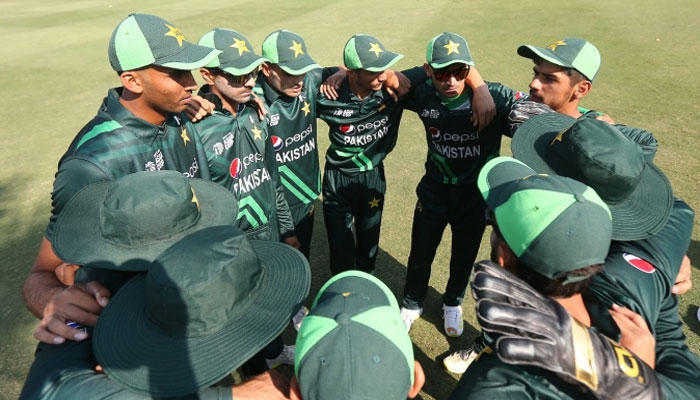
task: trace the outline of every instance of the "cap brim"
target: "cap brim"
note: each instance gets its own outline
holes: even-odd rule
[[[162,58],[153,62],[154,65],[180,70],[190,70],[199,68],[205,66],[215,59],[222,51],[207,47],[188,43],[188,45],[184,45],[181,51],[170,56]]]
[[[664,225],[668,219],[673,203],[673,194],[669,181],[659,169],[652,164],[646,163],[639,182],[629,196],[620,202],[613,204],[606,201],[613,217],[613,239],[623,241],[644,239],[658,232]],[[556,174],[566,176],[565,160],[553,158],[547,150],[552,141],[560,132],[571,127],[576,120],[572,117],[558,113],[549,113],[534,116],[520,126],[513,137],[511,144],[511,149],[515,158],[522,161],[539,173]]]
[[[234,194],[217,183],[200,179],[190,179],[190,184],[197,195],[201,211],[199,220],[191,227],[170,237],[148,243],[126,247],[105,240],[100,231],[100,206],[114,181],[100,182],[87,186],[74,195],[62,211],[56,223],[52,245],[55,253],[62,261],[83,266],[128,271],[145,271],[149,265],[143,261],[151,262],[171,245],[189,233],[211,226],[233,224],[236,219],[237,210],[231,205],[237,203]]]
[[[102,312],[93,334],[93,348],[96,358],[110,379],[130,390],[158,397],[169,397],[189,394],[217,382],[248,360],[281,333],[306,297],[310,287],[310,272],[307,261],[301,253],[286,244],[266,241],[253,240],[251,243],[265,270],[253,310],[243,313],[231,320],[220,330],[207,335],[189,338],[165,333],[151,323],[145,312],[146,294],[146,275],[142,274],[134,278],[121,288]]]
[[[558,57],[551,51],[547,49],[534,46],[530,45],[521,45],[517,50],[517,52],[520,56],[531,59],[534,59],[538,57],[543,59],[556,65],[568,68],[575,68],[570,64],[565,62]]]
[[[468,65],[472,67],[475,66],[474,62],[472,61],[456,60],[450,60],[443,63],[434,63],[432,62],[428,64],[433,68],[438,69],[444,68],[451,65],[459,63]]]
[[[380,72],[385,70],[389,68],[404,57],[402,54],[394,53],[389,51],[385,51],[381,58],[377,61],[378,65],[373,66],[369,67],[363,67],[362,69],[369,71],[376,72]]]
[[[283,64],[277,64],[282,70],[291,75],[301,75],[306,73],[314,69],[321,68],[321,66],[317,64],[312,61],[311,63],[302,67],[298,68],[293,68]]]
[[[230,65],[220,64],[219,68],[228,73],[236,76],[245,75],[258,68],[261,64],[270,61],[262,57],[255,57],[249,64],[242,66],[238,67]]]

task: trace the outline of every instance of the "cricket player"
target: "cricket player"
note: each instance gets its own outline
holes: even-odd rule
[[[85,283],[66,287],[58,279],[54,271],[63,263],[52,248],[55,221],[70,198],[82,188],[90,183],[114,179],[140,171],[176,170],[188,177],[209,178],[209,171],[198,134],[183,112],[192,100],[192,93],[196,88],[196,83],[190,71],[205,65],[215,58],[219,51],[190,43],[180,29],[159,17],[145,14],[131,14],[116,27],[109,42],[108,53],[111,66],[120,78],[121,87],[110,89],[97,114],[77,135],[59,162],[52,195],[52,214],[34,264],[24,284],[23,293],[28,309],[42,320],[33,336],[44,342],[58,344],[68,340],[84,340],[86,332],[66,326],[67,320],[93,327],[102,308],[108,303],[110,292],[97,282]]]
[[[417,113],[424,126],[428,150],[425,166],[426,172],[416,190],[418,198],[414,212],[410,251],[401,314],[407,330],[422,313],[433,261],[445,227],[449,224],[452,231],[452,240],[449,279],[443,297],[443,316],[445,333],[451,337],[461,336],[463,325],[461,304],[485,227],[484,215],[485,205],[476,185],[477,173],[486,162],[499,154],[502,135],[508,134],[507,118],[513,103],[523,95],[497,83],[487,83],[488,90],[495,103],[496,115],[494,120],[480,131],[470,123],[474,93],[466,82],[474,63],[465,39],[454,33],[444,32],[428,41],[426,56],[427,60],[423,67],[429,79],[416,85],[404,99],[407,108]]]
[[[530,347],[517,347],[523,342],[508,342],[506,337],[497,340],[498,355],[489,348],[482,352],[462,377],[450,399],[515,398],[540,398],[575,399],[592,394],[601,398],[662,399],[658,380],[654,371],[654,341],[644,322],[638,326],[630,311],[619,308],[609,309],[596,298],[588,295],[587,288],[592,277],[601,271],[612,238],[613,224],[610,210],[593,189],[572,179],[554,175],[539,175],[525,164],[510,158],[501,157],[486,163],[479,176],[479,187],[488,206],[493,226],[491,259],[506,270],[498,275],[498,268],[492,267],[480,270],[491,274],[477,274],[473,285],[477,298],[482,290],[497,290],[500,280],[511,281],[509,272],[522,279],[525,286],[504,292],[494,299],[509,299],[504,293],[519,299],[526,289],[553,300],[548,303],[566,325],[552,335],[529,343]],[[538,312],[548,312],[541,307],[527,312],[504,311],[500,314],[514,322],[519,316],[523,328],[533,330],[551,326],[536,316]],[[477,303],[478,312],[486,322],[499,322],[497,315],[489,311],[493,301]],[[506,363],[510,358],[503,348],[509,345],[515,359],[521,358],[524,365]],[[593,327],[608,338],[591,335],[586,327]],[[561,376],[568,376],[586,385],[573,385]],[[607,363],[599,365],[600,353],[608,353]],[[543,361],[551,365],[552,373],[533,360]],[[574,366],[567,370],[558,370],[555,366]],[[552,346],[562,351],[557,353],[551,352]],[[614,342],[621,340],[627,349]]]

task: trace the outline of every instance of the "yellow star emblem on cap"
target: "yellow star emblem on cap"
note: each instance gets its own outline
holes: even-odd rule
[[[369,202],[368,203],[370,207],[370,208],[374,208],[379,207],[379,205],[380,199],[373,197],[373,199]]]
[[[182,138],[184,146],[185,144],[185,147],[190,140],[192,140],[188,137],[187,130],[184,128],[183,127],[180,137]]]
[[[246,44],[244,40],[239,40],[238,38],[234,38],[234,43],[230,47],[237,49],[240,57],[244,52],[249,52],[250,50],[248,49]]]
[[[301,109],[304,113],[305,117],[306,116],[310,113],[310,103],[309,103],[305,101],[304,104],[304,105]]]
[[[168,24],[164,24],[169,28],[169,31],[164,35],[166,36],[170,36],[176,38],[180,47],[182,47],[182,42],[187,40],[187,39],[184,34],[180,31],[180,29]]]
[[[302,44],[301,43],[297,43],[294,39],[292,42],[293,42],[292,46],[289,49],[294,51],[294,55],[295,59],[299,54],[305,54],[302,48]]]
[[[258,127],[257,125],[254,125],[252,131],[254,135],[254,139],[258,140],[262,140],[262,132]]]
[[[367,51],[374,52],[377,58],[379,57],[379,53],[383,52],[384,51],[380,48],[378,43],[370,43],[371,48]]]
[[[450,39],[449,43],[443,46],[446,50],[447,48],[447,55],[454,53],[460,54],[459,49],[458,49],[460,45],[459,43],[456,43],[451,40]]]
[[[557,47],[567,45],[567,43],[563,40],[557,40],[557,41],[547,46],[547,48],[553,51],[555,51]]]
[[[191,186],[192,198],[192,203],[195,203],[197,207],[198,210],[200,210],[200,205],[197,197],[195,192]]]
[[[551,141],[550,146],[552,145],[557,141],[562,142],[562,138],[565,133],[567,133],[569,128],[566,128],[558,133],[556,137]]]

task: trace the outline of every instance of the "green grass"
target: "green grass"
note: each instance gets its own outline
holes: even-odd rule
[[[107,88],[119,84],[106,58],[107,43],[113,27],[130,12],[156,13],[176,24],[194,41],[212,27],[228,27],[244,32],[258,49],[266,34],[282,27],[302,34],[313,57],[322,65],[340,64],[343,44],[354,33],[369,33],[379,38],[388,48],[406,54],[398,68],[423,64],[427,40],[443,31],[455,31],[466,37],[482,76],[525,91],[531,74],[531,62],[516,55],[515,48],[524,43],[543,45],[565,36],[582,36],[599,46],[603,59],[602,70],[583,106],[606,111],[618,121],[651,130],[661,143],[656,162],[668,174],[677,196],[686,200],[694,209],[700,209],[700,168],[697,155],[700,148],[697,119],[700,114],[699,50],[696,17],[700,8],[695,0],[679,0],[672,3],[624,0],[613,2],[495,2],[483,0],[430,2],[424,1],[258,1],[158,2],[150,0],[110,2],[42,0],[30,2],[0,1],[0,36],[4,55],[0,61],[0,112],[3,167],[0,171],[0,263],[2,270],[0,346],[0,398],[17,398],[33,356],[35,318],[26,311],[21,296],[21,285],[31,265],[49,214],[51,184],[58,160],[77,131],[93,116]],[[410,231],[415,187],[424,170],[425,143],[418,119],[410,113],[405,114],[397,147],[386,161],[388,188],[377,273],[397,295],[401,295],[410,242]],[[436,259],[424,316],[411,332],[417,355],[429,375],[422,398],[445,398],[458,378],[441,371],[441,356],[468,345],[476,330],[472,301],[464,301],[465,318],[470,325],[461,339],[448,339],[441,333],[440,294],[446,283],[450,236],[447,230]],[[690,347],[700,353],[700,325],[694,317],[700,301],[700,273],[694,268],[695,289],[682,297],[680,311]],[[324,229],[318,218],[313,257],[314,282],[312,295],[329,275]],[[696,221],[689,256],[700,263],[700,232]],[[321,148],[328,143],[321,123]],[[488,244],[483,244],[480,257],[487,257]],[[509,141],[505,139],[503,154],[509,154]]]

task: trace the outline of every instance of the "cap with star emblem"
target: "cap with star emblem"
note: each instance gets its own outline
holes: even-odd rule
[[[235,30],[217,28],[205,34],[197,44],[216,49],[221,51],[217,58],[211,61],[206,67],[213,68],[217,67],[230,74],[238,76],[247,74],[255,69],[267,60],[254,52],[253,47],[247,38]]]
[[[375,38],[369,35],[363,34],[356,34],[349,39],[344,48],[344,64],[349,69],[362,69],[375,72],[380,72],[385,70],[404,57],[402,54],[395,53],[388,50]]]
[[[329,399],[405,399],[414,380],[414,358],[411,341],[400,316],[398,303],[389,288],[376,277],[360,271],[346,271],[335,276],[325,283],[314,300],[309,313],[304,319],[297,336],[295,359],[295,374],[298,380],[301,397],[306,400]]]
[[[301,75],[313,69],[320,68],[309,55],[304,40],[296,33],[286,30],[278,30],[268,35],[263,42],[262,49],[262,55],[271,62],[278,65],[284,71],[292,75]]]
[[[156,65],[179,70],[189,70],[199,68],[207,64],[215,58],[219,51],[211,48],[197,45],[190,42],[180,30],[172,24],[157,16],[146,14],[130,14],[127,18],[120,22],[113,32],[109,43],[108,52],[110,63],[113,69],[118,72],[134,70],[150,65]]]
[[[62,211],[56,223],[54,239],[52,243],[55,252],[63,261],[84,266],[106,269],[128,270],[141,270],[144,266],[143,260],[151,262],[163,251],[184,236],[209,226],[234,224],[238,211],[237,200],[231,191],[214,182],[186,177],[180,172],[163,170],[154,172],[146,171],[130,174],[116,180],[100,182],[86,186],[73,196]]]
[[[471,66],[475,66],[469,50],[468,44],[464,38],[454,33],[446,32],[441,33],[430,40],[427,46],[427,52],[426,59],[430,66],[436,69],[443,68],[456,63],[462,63]]]
[[[561,176],[540,174],[520,161],[507,157],[497,157],[486,163],[479,173],[477,185],[489,209],[493,214],[499,233],[518,259],[540,274],[551,279],[557,279],[568,272],[605,262],[612,236],[612,223],[610,210],[593,188],[573,179]],[[568,276],[562,283],[570,283],[582,280],[587,276]]]
[[[567,68],[572,68],[576,70],[592,82],[600,69],[601,57],[599,51],[594,45],[587,41],[582,39],[570,37],[558,40],[543,48],[531,45],[522,45],[517,49],[517,53],[521,56],[527,58],[534,59],[538,57],[557,65]]]
[[[575,118],[559,113],[548,113],[534,116],[519,127],[511,142],[511,146],[514,157],[524,162],[539,173],[557,174],[575,179],[592,187],[608,205],[613,216],[613,239],[625,241],[644,239],[656,233],[667,223],[673,204],[673,193],[669,182],[661,170],[652,163],[647,163],[639,145],[625,137],[615,126],[593,118]]]

